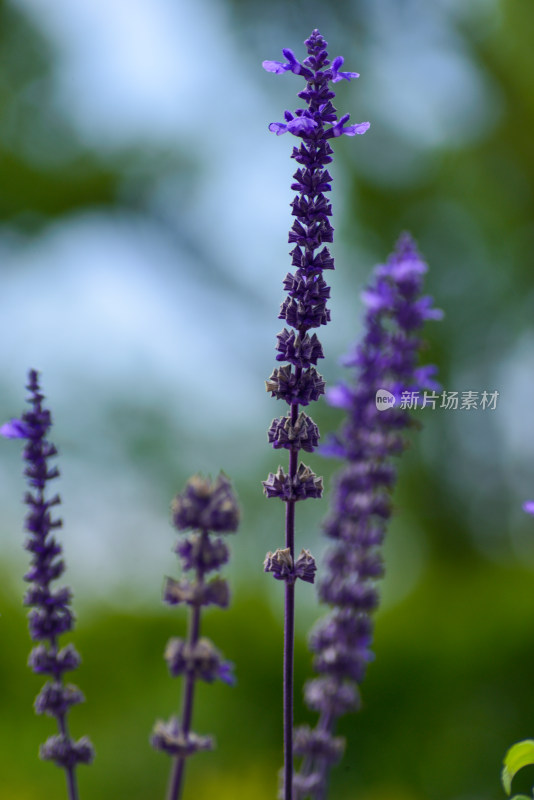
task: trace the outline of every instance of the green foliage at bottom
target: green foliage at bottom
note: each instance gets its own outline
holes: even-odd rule
[[[470,565],[431,564],[411,596],[377,617],[375,657],[362,688],[363,710],[344,720],[339,732],[348,737],[345,761],[333,771],[330,797],[341,800],[440,800],[461,796],[499,798],[499,763],[508,743],[534,732],[534,699],[532,695],[530,667],[534,659],[534,630],[529,609],[534,608],[534,587],[530,573],[474,559]],[[127,797],[131,800],[164,799],[169,764],[165,757],[149,748],[148,739],[155,718],[167,718],[180,708],[181,682],[168,676],[162,655],[168,637],[183,634],[186,615],[174,609],[154,609],[139,617],[97,606],[80,610],[75,639],[84,661],[75,678],[88,700],[70,713],[73,736],[90,735],[98,754],[93,766],[80,769],[81,800]],[[213,734],[218,742],[216,752],[199,754],[188,764],[184,800],[237,800],[254,796],[255,800],[273,800],[276,796],[278,770],[281,764],[281,676],[282,642],[281,621],[257,582],[256,587],[235,587],[233,604],[226,613],[207,613],[203,629],[236,665],[238,684],[234,689],[222,684],[199,686],[193,727],[199,734]],[[29,800],[64,796],[63,774],[53,766],[37,761],[37,747],[53,730],[52,720],[34,716],[32,704],[41,682],[26,666],[29,644],[24,611],[14,595],[13,581],[3,580],[0,597],[2,651],[0,675],[3,696],[0,723],[0,751],[2,755],[1,800]],[[312,720],[300,701],[299,690],[311,669],[303,634],[297,641],[296,666],[297,699],[295,717],[298,722]]]

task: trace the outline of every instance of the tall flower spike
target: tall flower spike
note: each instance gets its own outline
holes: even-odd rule
[[[76,742],[70,737],[66,715],[71,706],[83,702],[84,696],[76,686],[63,683],[63,672],[75,670],[81,659],[71,643],[59,650],[58,637],[74,627],[74,617],[70,607],[71,593],[68,588],[53,589],[51,585],[66,569],[61,557],[62,549],[52,532],[62,526],[61,520],[53,517],[51,509],[60,503],[59,495],[47,498],[47,483],[60,475],[57,467],[50,467],[48,460],[57,454],[57,450],[46,438],[52,423],[50,412],[43,407],[37,371],[30,370],[28,384],[30,410],[23,413],[21,419],[14,419],[0,427],[0,434],[7,438],[26,439],[23,457],[26,464],[25,473],[29,487],[23,501],[30,507],[24,524],[29,536],[24,546],[32,555],[31,566],[24,578],[30,585],[23,602],[32,609],[29,613],[29,629],[32,640],[38,643],[31,652],[28,663],[34,672],[51,676],[36,699],[34,706],[37,714],[46,714],[55,718],[58,726],[58,734],[49,738],[40,748],[40,757],[65,769],[69,800],[77,800],[78,793],[75,769],[78,764],[91,762],[95,754],[87,736]]]
[[[344,58],[328,59],[327,44],[317,29],[305,43],[308,55],[301,64],[291,50],[283,49],[284,62],[263,61],[264,69],[275,74],[290,72],[305,78],[306,86],[298,95],[308,107],[285,112],[284,121],[271,123],[268,129],[277,135],[289,133],[301,140],[299,146],[293,148],[292,156],[298,165],[291,188],[297,193],[291,204],[294,220],[287,239],[294,247],[290,254],[295,273],[287,275],[283,285],[288,295],[282,304],[279,316],[292,330],[284,328],[278,336],[276,360],[289,363],[274,370],[265,387],[274,397],[285,400],[289,407],[288,416],[273,420],[267,436],[275,449],[289,449],[289,470],[286,476],[281,467],[263,483],[265,496],[278,498],[286,503],[285,547],[267,555],[264,568],[285,584],[284,659],[284,761],[282,799],[293,800],[293,691],[294,597],[296,577],[313,583],[316,564],[308,550],[294,560],[295,504],[298,500],[321,497],[322,483],[306,465],[297,463],[299,450],[311,452],[316,448],[319,436],[318,428],[310,417],[299,411],[299,406],[315,401],[324,393],[325,384],[315,367],[323,352],[317,335],[307,332],[329,322],[330,313],[326,306],[330,291],[322,275],[323,271],[334,268],[334,261],[326,244],[333,241],[333,228],[329,220],[333,212],[325,194],[331,190],[332,178],[326,167],[332,160],[333,151],[328,141],[341,135],[363,134],[369,127],[369,122],[346,126],[349,114],[337,119],[337,113],[331,102],[335,95],[329,84],[358,77],[357,73],[340,71]]]
[[[154,747],[173,757],[167,800],[178,800],[182,791],[186,758],[201,750],[213,749],[213,740],[191,732],[195,682],[199,680],[212,682],[218,679],[230,685],[234,685],[233,665],[223,659],[222,655],[208,639],[200,637],[200,616],[202,607],[213,603],[225,608],[230,600],[227,582],[218,576],[206,581],[206,575],[217,570],[228,561],[229,551],[222,538],[211,538],[209,531],[223,534],[236,532],[239,520],[239,508],[229,480],[221,473],[214,482],[197,474],[188,481],[183,492],[176,497],[172,504],[173,524],[179,532],[192,529],[192,533],[179,542],[175,549],[184,571],[194,571],[193,580],[185,579],[179,582],[167,577],[164,589],[164,601],[170,605],[185,604],[191,607],[187,640],[175,637],[169,640],[164,655],[171,677],[184,676],[182,715],[180,723],[174,715],[168,722],[157,721],[150,741]]]
[[[359,709],[359,688],[373,655],[370,649],[373,631],[372,614],[379,603],[374,581],[384,573],[380,550],[391,511],[391,495],[397,473],[390,457],[400,454],[406,445],[405,430],[411,426],[409,411],[398,407],[377,408],[377,392],[384,389],[397,398],[404,392],[438,388],[431,377],[436,368],[416,366],[422,342],[417,333],[427,319],[439,319],[442,315],[429,298],[421,298],[422,278],[426,268],[409,236],[405,233],[399,240],[394,253],[386,264],[376,267],[373,283],[362,295],[367,308],[364,341],[355,347],[345,360],[346,365],[356,369],[356,381],[333,390],[329,402],[345,409],[347,416],[341,431],[323,450],[323,454],[341,456],[347,463],[337,476],[332,495],[330,516],[324,522],[324,532],[334,543],[326,555],[324,575],[319,585],[319,598],[332,607],[330,614],[321,620],[312,632],[309,644],[314,656],[314,667],[320,676],[305,685],[305,698],[309,708],[320,714],[314,732],[307,728],[297,729],[298,752],[303,758],[300,773],[294,777],[296,799],[326,800],[329,768],[342,757],[344,742],[334,735],[337,718]]]

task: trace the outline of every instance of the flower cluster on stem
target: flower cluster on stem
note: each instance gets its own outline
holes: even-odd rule
[[[330,513],[323,526],[325,535],[334,542],[326,555],[323,574],[318,587],[320,599],[333,610],[314,627],[309,643],[314,656],[314,669],[321,676],[306,683],[305,696],[308,707],[320,715],[316,727],[301,727],[296,730],[294,743],[296,755],[302,756],[301,770],[294,778],[295,797],[326,800],[329,769],[343,756],[344,740],[334,735],[337,720],[344,714],[358,710],[360,703],[359,687],[372,657],[373,613],[380,602],[374,582],[384,573],[380,549],[391,512],[391,494],[396,478],[396,470],[391,457],[401,454],[407,443],[405,432],[412,424],[409,412],[395,405],[384,410],[377,406],[377,392],[384,389],[399,400],[403,392],[439,388],[433,379],[436,368],[432,366],[417,367],[418,356],[422,341],[417,333],[426,319],[439,319],[443,314],[432,306],[432,299],[421,295],[423,273],[428,269],[419,256],[411,238],[404,233],[387,263],[376,268],[373,281],[362,296],[367,308],[364,337],[344,361],[346,365],[356,369],[356,381],[350,385],[341,385],[328,394],[330,403],[346,410],[346,420],[341,430],[322,450],[323,454],[341,457],[347,461],[334,483]]]
[[[299,577],[312,583],[315,570],[314,558],[304,549],[295,561],[295,502],[322,496],[322,481],[306,466],[298,461],[299,450],[311,452],[317,447],[319,436],[317,425],[300,407],[309,405],[324,393],[325,383],[315,367],[324,354],[317,334],[309,332],[327,323],[331,316],[326,306],[330,293],[322,271],[334,269],[334,261],[326,244],[333,242],[333,228],[329,220],[333,210],[325,194],[331,190],[332,178],[326,167],[333,160],[330,140],[343,134],[351,136],[365,133],[370,123],[348,124],[349,114],[338,119],[332,100],[335,95],[329,84],[358,77],[357,73],[342,71],[343,57],[328,60],[327,43],[316,29],[305,43],[309,55],[300,63],[290,49],[283,49],[285,62],[265,61],[262,66],[274,75],[290,72],[305,79],[307,85],[298,95],[307,107],[285,112],[283,122],[270,123],[269,130],[279,135],[290,133],[300,140],[300,145],[293,148],[292,156],[298,164],[291,187],[296,193],[291,205],[295,220],[290,230],[288,242],[294,246],[290,254],[295,272],[287,275],[283,283],[287,296],[282,303],[279,316],[287,325],[278,336],[276,361],[287,363],[275,369],[265,386],[274,398],[285,400],[289,408],[286,415],[273,421],[268,432],[269,441],[275,449],[289,450],[289,467],[286,474],[281,466],[276,473],[271,473],[263,484],[266,497],[276,497],[286,502],[285,547],[267,555],[264,567],[285,583],[284,661],[284,767],[282,797],[291,800],[293,789],[293,660],[295,580]]]
[[[200,635],[201,608],[212,604],[226,609],[230,600],[228,583],[219,576],[206,579],[207,574],[218,571],[229,559],[229,551],[222,537],[215,538],[209,533],[222,534],[236,532],[239,520],[239,511],[236,498],[228,479],[221,473],[214,482],[197,474],[188,481],[183,492],[177,495],[172,504],[173,522],[178,531],[193,531],[179,541],[175,549],[184,572],[193,572],[192,579],[184,578],[180,581],[167,577],[164,589],[164,602],[170,605],[186,604],[190,609],[188,634],[186,639],[174,637],[168,641],[164,656],[172,677],[184,676],[181,722],[175,715],[168,722],[158,721],[155,725],[151,740],[153,746],[173,757],[167,800],[178,800],[182,791],[186,758],[199,751],[213,749],[213,739],[208,736],[199,736],[191,731],[195,682],[199,680],[210,682],[218,679],[230,685],[234,685],[233,665],[226,661],[210,640]]]
[[[30,636],[37,644],[31,652],[28,663],[35,673],[51,676],[34,701],[36,714],[46,714],[56,719],[59,732],[41,745],[39,753],[42,759],[51,761],[65,770],[69,800],[79,800],[75,767],[81,763],[89,764],[94,758],[93,748],[87,736],[75,742],[69,734],[67,715],[71,706],[83,702],[84,696],[76,686],[64,683],[63,673],[76,669],[80,662],[80,658],[72,643],[60,649],[58,637],[74,628],[74,617],[71,607],[71,592],[67,587],[53,588],[52,584],[65,571],[65,564],[61,557],[62,547],[52,533],[63,525],[51,510],[60,503],[60,495],[47,496],[47,483],[59,476],[58,467],[49,465],[49,460],[57,454],[56,447],[46,439],[52,423],[51,414],[43,405],[37,371],[29,370],[28,385],[30,410],[23,413],[20,419],[12,419],[0,428],[0,434],[7,438],[26,439],[23,456],[26,465],[24,473],[29,487],[24,498],[29,510],[25,520],[25,528],[29,535],[24,546],[31,554],[31,567],[24,577],[29,584],[23,603],[31,608],[28,616]]]

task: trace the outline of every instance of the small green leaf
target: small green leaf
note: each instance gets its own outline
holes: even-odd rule
[[[515,795],[509,800],[532,800],[532,797],[525,795]]]
[[[514,777],[520,769],[526,766],[534,765],[534,740],[524,740],[513,745],[507,752],[504,759],[504,764],[501,776],[502,784],[507,794],[511,795],[511,784]],[[522,800],[527,796],[518,795],[513,800]],[[531,798],[526,799],[531,800]]]

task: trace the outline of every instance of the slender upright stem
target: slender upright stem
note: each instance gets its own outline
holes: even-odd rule
[[[284,800],[293,800],[293,735],[294,671],[294,628],[295,606],[295,582],[287,580],[285,584],[284,639],[284,663],[283,698],[284,756]],[[290,549],[291,556],[294,561],[295,515],[295,501],[289,501],[286,505],[286,519],[285,542],[286,548]],[[289,454],[289,474],[292,481],[297,472],[298,454],[297,449],[290,449]],[[293,424],[297,421],[298,413],[298,404],[291,404],[291,419]]]
[[[65,767],[65,769],[67,786],[68,800],[79,800],[79,796],[77,784],[77,779],[74,765]],[[67,738],[69,737],[67,721],[64,714],[57,717],[57,722],[60,733]],[[59,677],[58,682],[63,686],[63,681]]]
[[[186,740],[190,732],[192,720],[194,695],[195,677],[194,673],[188,672],[185,679],[183,696],[181,732]],[[185,768],[185,757],[175,756],[166,800],[177,800],[181,798]],[[200,606],[194,606],[191,613],[188,640],[191,649],[197,643],[200,633]],[[197,566],[197,580],[200,585],[203,581],[203,573]],[[207,538],[207,531],[202,531],[202,537]]]
[[[69,800],[79,800],[79,797],[75,772],[74,767],[66,767],[66,773],[68,796]]]
[[[285,588],[285,612],[284,635],[284,686],[283,690],[284,698],[284,800],[292,800],[293,796],[292,786],[293,782],[293,677],[294,643],[294,612],[295,584],[288,581]]]
[[[75,765],[64,766],[67,786],[68,800],[79,800],[76,771]],[[66,714],[58,714],[56,718],[59,733],[66,738],[70,739]],[[49,641],[49,650],[56,658],[59,649],[57,635],[51,635]],[[62,671],[58,668],[57,663],[53,673],[54,682],[63,688],[64,684]],[[40,488],[38,494],[38,501],[40,506],[44,507],[46,500],[44,490]]]

